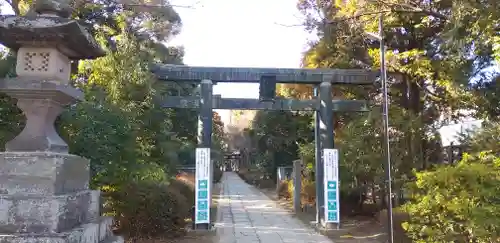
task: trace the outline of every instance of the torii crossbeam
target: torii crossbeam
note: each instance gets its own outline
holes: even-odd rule
[[[261,83],[262,77],[269,76],[274,76],[276,83],[313,84],[319,84],[323,82],[328,82],[332,84],[345,84],[368,85],[373,84],[379,72],[360,69],[315,69],[303,68],[299,69],[283,68],[246,68],[212,67],[182,66],[184,65],[154,65],[151,69],[158,79],[163,80],[188,81],[193,82],[199,82],[202,80],[210,80],[214,83],[222,82],[239,83]]]
[[[212,109],[229,110],[270,110],[293,111],[312,111],[319,110],[321,106],[320,101],[316,99],[310,100],[281,99],[277,99],[273,101],[262,101],[258,99],[230,98],[223,98],[219,95],[213,95],[212,102]],[[196,96],[180,97],[182,96],[170,96],[168,97],[164,97],[161,103],[163,107],[176,108],[199,109],[201,106],[200,97]],[[339,112],[364,112],[368,111],[367,102],[362,100],[332,100],[332,110]]]

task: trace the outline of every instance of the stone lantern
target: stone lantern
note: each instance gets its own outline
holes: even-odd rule
[[[105,55],[88,31],[76,20],[67,19],[72,10],[68,3],[51,0],[38,0],[27,16],[0,16],[0,43],[17,52],[16,78],[0,79],[0,91],[16,99],[18,106],[26,116],[25,129],[5,146],[6,152],[0,153],[0,242],[27,243],[123,243],[123,238],[114,236],[111,230],[113,219],[100,216],[100,192],[89,188],[89,160],[68,153],[68,146],[55,131],[54,122],[65,106],[69,105],[83,98],[83,93],[69,85],[71,61],[96,58]]]

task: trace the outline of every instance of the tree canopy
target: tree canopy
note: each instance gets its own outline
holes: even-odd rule
[[[179,165],[194,165],[194,151],[197,141],[197,111],[186,109],[169,109],[161,107],[163,97],[171,95],[192,95],[196,85],[189,83],[159,82],[149,70],[151,63],[172,64],[182,64],[183,47],[165,45],[167,41],[180,32],[182,25],[180,17],[168,1],[139,1],[129,2],[113,1],[85,1],[76,3],[72,18],[81,20],[90,26],[91,31],[108,55],[94,60],[83,60],[73,63],[72,74],[72,85],[84,91],[86,100],[70,107],[57,122],[58,130],[69,144],[70,152],[88,158],[91,162],[91,168],[94,188],[111,185],[118,186],[129,180],[162,180],[173,175]],[[24,118],[12,99],[2,94],[0,104],[0,141],[4,143],[16,136],[24,125]],[[6,49],[5,55],[0,59],[0,76],[15,76],[15,53]],[[224,138],[221,120],[214,121],[214,143],[216,150],[223,149]],[[28,11],[31,1],[13,1],[7,1],[15,15],[23,15]]]
[[[378,70],[380,66],[380,50],[378,41],[369,38],[368,33],[378,32],[379,15],[384,14],[384,40],[387,46],[385,52],[389,79],[390,121],[390,143],[396,192],[403,187],[404,182],[415,179],[412,171],[430,169],[443,162],[443,151],[439,129],[444,125],[456,122],[471,114],[477,119],[497,121],[500,104],[496,96],[499,73],[488,71],[500,63],[499,56],[500,16],[497,10],[499,4],[495,1],[409,1],[403,0],[385,1],[331,1],[299,0],[296,5],[304,17],[304,28],[317,36],[303,56],[302,66],[309,68],[350,68]],[[339,99],[365,99],[371,103],[371,111],[363,114],[334,113],[335,135],[335,147],[340,150],[342,186],[346,190],[364,187],[383,188],[384,179],[383,134],[380,87],[357,87],[337,85],[333,87],[333,96]],[[301,158],[310,165],[314,163],[313,113],[260,112],[257,117],[249,134],[255,139],[254,146],[265,159],[258,160],[275,167],[268,169],[274,173],[276,165],[287,163],[291,165],[292,159],[278,163],[277,154],[286,150],[295,159]],[[280,96],[312,99],[314,86],[286,84],[279,87]],[[488,146],[493,150],[498,148],[498,143],[492,141],[491,133],[486,132],[490,138],[469,140],[481,148]]]

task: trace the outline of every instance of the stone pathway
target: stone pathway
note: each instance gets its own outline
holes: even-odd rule
[[[218,201],[219,206],[216,224],[218,243],[325,243],[332,243],[328,238],[318,233],[313,229],[305,225],[297,219],[292,217],[291,213],[279,207],[275,202],[252,186],[247,184],[234,172],[225,172],[222,179],[223,189],[222,195]]]

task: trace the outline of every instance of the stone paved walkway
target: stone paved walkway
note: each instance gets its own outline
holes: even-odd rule
[[[296,218],[293,218],[291,213],[281,208],[272,200],[252,186],[247,184],[234,172],[225,172],[222,179],[223,189],[223,193],[218,201],[219,207],[216,226],[219,243],[326,243],[332,243],[328,238],[316,232],[312,228],[308,227]]]

